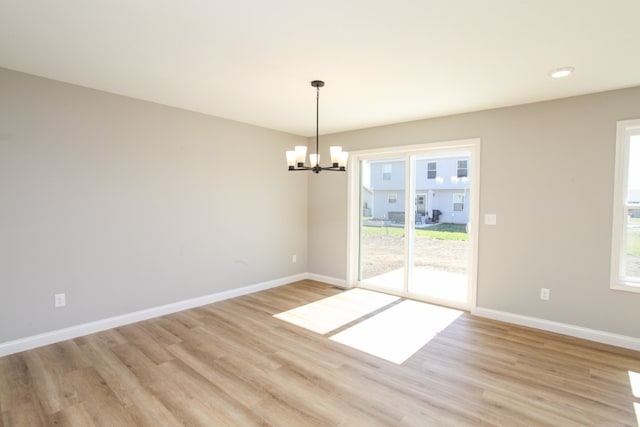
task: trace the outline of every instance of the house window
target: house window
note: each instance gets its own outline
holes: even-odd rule
[[[427,165],[427,179],[435,179],[436,177],[437,171],[436,166],[436,162],[428,162]]]
[[[640,167],[640,120],[618,121],[617,132],[615,178],[613,216],[611,271],[611,288],[640,292]]]
[[[464,193],[454,193],[453,196],[453,211],[456,212],[463,212],[464,210]]]
[[[388,196],[388,203],[391,204],[395,204],[397,201],[397,194],[395,193],[389,193]]]
[[[457,163],[457,176],[458,178],[467,177],[468,175],[468,165],[467,160],[458,160]]]
[[[388,181],[391,180],[392,166],[391,164],[384,164],[383,167],[383,172],[382,176],[384,181]]]

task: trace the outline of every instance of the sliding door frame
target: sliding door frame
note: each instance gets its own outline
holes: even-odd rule
[[[480,160],[480,138],[469,139],[366,150],[356,151],[351,151],[348,168],[347,251],[347,272],[346,283],[348,287],[367,287],[358,281],[360,257],[361,188],[361,170],[360,165],[362,160],[370,160],[393,157],[398,158],[403,157],[411,167],[405,169],[405,215],[410,216],[415,208],[415,202],[412,192],[415,193],[415,156],[460,151],[469,151],[471,158],[471,174],[469,230],[471,250],[468,262],[468,279],[467,292],[468,298],[466,304],[459,304],[452,301],[439,300],[408,292],[406,287],[409,282],[411,271],[407,264],[411,258],[413,250],[413,240],[412,236],[415,231],[409,226],[410,234],[405,241],[404,292],[396,292],[389,290],[383,290],[389,293],[466,310],[472,310],[476,308],[477,292],[477,275],[479,230]]]

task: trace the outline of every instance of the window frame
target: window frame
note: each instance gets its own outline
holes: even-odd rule
[[[460,213],[464,212],[465,198],[465,193],[463,192],[454,192],[452,195],[452,212],[456,213]],[[456,197],[460,197],[462,201],[457,203],[456,198]],[[460,210],[456,210],[456,205],[461,205],[461,209]]]
[[[627,201],[628,189],[629,160],[631,137],[640,135],[640,119],[617,121],[616,150],[614,176],[612,236],[610,275],[610,285],[611,289],[640,293],[640,279],[626,276],[626,245],[627,227],[630,209],[640,209],[640,204],[632,204]]]
[[[386,163],[382,165],[382,180],[385,181],[391,181],[392,177],[392,172],[393,168],[391,163]]]

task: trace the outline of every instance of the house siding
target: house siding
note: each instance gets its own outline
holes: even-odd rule
[[[469,221],[470,183],[467,178],[458,178],[458,160],[466,161],[468,177],[471,172],[470,156],[465,155],[442,158],[432,159],[420,159],[416,161],[416,195],[425,195],[425,201],[424,212],[417,212],[417,222],[424,222],[433,221],[433,211],[437,210],[441,212],[437,222],[444,222],[465,224]],[[372,206],[371,216],[376,219],[396,221],[394,213],[405,211],[406,194],[405,189],[405,165],[403,159],[391,159],[370,161],[370,178],[371,186],[366,189],[367,197],[371,198],[370,206]],[[454,211],[454,194],[463,194],[463,205],[461,211]],[[428,179],[427,166],[428,162],[436,162],[436,178]],[[391,164],[391,172],[390,179],[384,179],[384,171],[388,169]],[[389,194],[396,194],[396,203],[389,203]]]

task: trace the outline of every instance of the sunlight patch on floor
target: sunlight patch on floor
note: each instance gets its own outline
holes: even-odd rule
[[[321,334],[327,333],[377,310],[399,299],[398,297],[361,289],[351,289],[342,293],[274,315],[276,318]]]
[[[628,371],[629,379],[632,392],[633,396],[640,399],[640,373],[632,371]]]
[[[442,307],[410,300],[406,300],[331,337],[330,339],[400,365],[460,316],[462,311]]]
[[[410,293],[424,295],[435,298],[465,303],[468,301],[468,278],[466,274],[448,272],[434,269],[415,267],[413,270],[413,278],[409,288]],[[389,289],[397,291],[403,291],[404,275],[404,269],[397,269],[362,281],[363,284],[382,289]]]
[[[633,371],[628,371],[630,385],[632,394],[635,398],[640,399],[640,373]],[[640,427],[640,402],[633,402],[633,406],[635,411],[636,419],[638,427]]]

